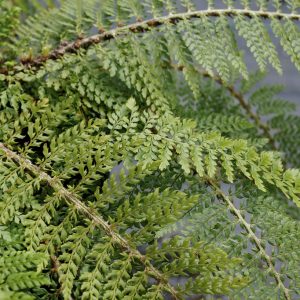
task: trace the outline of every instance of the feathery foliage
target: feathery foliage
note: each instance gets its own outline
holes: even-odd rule
[[[0,299],[187,299],[194,296],[205,299],[213,295],[226,295],[231,299],[297,299],[300,294],[300,255],[299,240],[300,174],[299,165],[300,121],[294,113],[295,105],[278,97],[282,87],[259,85],[270,65],[281,74],[281,63],[272,39],[277,38],[295,66],[300,71],[299,0],[291,0],[284,4],[280,1],[207,1],[203,7],[193,0],[144,0],[111,0],[63,1],[58,5],[53,1],[0,1],[0,42],[0,271]],[[252,75],[245,62],[241,39],[252,54],[260,70]]]

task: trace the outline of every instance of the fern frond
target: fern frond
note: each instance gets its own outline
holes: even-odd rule
[[[285,193],[289,193],[294,200],[299,205],[297,179],[299,175],[298,170],[289,170],[283,172],[282,162],[271,152],[264,152],[259,156],[254,148],[250,148],[245,141],[241,140],[234,141],[221,137],[218,133],[204,134],[198,134],[195,130],[195,123],[189,120],[185,120],[181,121],[171,116],[160,119],[154,114],[146,115],[146,119],[143,121],[144,131],[136,137],[139,144],[139,148],[135,157],[138,161],[143,161],[147,164],[156,160],[163,161],[159,169],[164,169],[175,154],[178,158],[178,162],[181,166],[186,174],[189,174],[193,168],[197,165],[197,171],[201,178],[205,174],[212,178],[216,175],[217,169],[217,161],[220,157],[224,159],[224,164],[220,164],[228,174],[228,181],[233,182],[233,163],[247,177],[253,179],[255,183],[261,190],[265,190],[263,180],[269,183],[274,184]],[[127,128],[128,125],[125,118],[121,127]],[[132,112],[136,113],[136,107],[131,107]],[[113,125],[117,120],[110,119],[110,121]],[[295,182],[291,188],[290,180]],[[154,129],[158,134],[150,133]],[[190,152],[195,153],[191,159]]]
[[[283,153],[285,162],[297,167],[298,165],[297,161],[298,147],[299,117],[294,114],[296,108],[296,104],[283,99],[278,95],[282,92],[282,86],[278,85],[265,85],[254,90],[250,88],[245,88],[245,82],[242,82],[241,90],[244,90],[248,95],[244,98],[248,98],[247,103],[255,109],[258,114],[267,120],[260,128],[262,129],[275,148]],[[263,77],[263,74],[258,74],[259,77]]]
[[[203,193],[203,203],[197,205],[175,227],[167,229],[163,235],[167,232],[172,235],[182,227],[187,234],[193,233],[193,237],[197,240],[213,241],[231,254],[240,255],[244,258],[244,264],[240,270],[246,270],[252,280],[247,287],[231,294],[234,299],[243,299],[249,295],[259,298],[265,297],[271,299],[278,296],[287,299],[292,299],[299,292],[298,277],[294,272],[298,265],[299,253],[296,240],[299,232],[298,228],[298,214],[292,215],[288,208],[288,204],[283,204],[279,196],[266,197],[259,192],[255,192],[251,185],[246,188],[243,182],[239,183],[235,191],[222,183],[222,190],[218,187],[217,183],[207,179],[213,190],[207,191],[205,185],[199,187],[196,180],[192,180],[193,189]],[[287,288],[285,281],[288,276],[292,280]],[[273,222],[277,215],[281,217],[279,222]],[[285,256],[284,253],[293,253],[293,259],[290,255]],[[290,233],[281,235],[284,231]]]
[[[62,254],[61,259],[67,262],[60,266],[59,271],[64,273],[60,275],[63,285],[63,294],[66,299],[71,295],[72,284],[77,272],[77,266],[85,254],[86,248],[81,243],[81,241],[89,242],[90,240],[86,234],[95,226],[99,226],[103,231],[107,235],[111,238],[113,243],[125,250],[125,257],[131,257],[138,260],[146,269],[148,275],[161,282],[163,289],[168,292],[176,298],[180,297],[181,292],[176,290],[166,281],[165,277],[168,273],[162,273],[151,264],[147,256],[143,256],[140,252],[131,246],[131,242],[129,242],[113,229],[114,227],[106,221],[91,208],[87,206],[74,194],[63,187],[61,183],[42,171],[28,160],[23,158],[1,145],[1,148],[10,159],[18,161],[23,168],[27,169],[34,173],[41,180],[45,180],[53,189],[57,193],[58,197],[63,199],[81,213],[87,216],[91,222],[89,226],[76,229],[74,234],[69,237],[64,247],[70,249],[69,244],[75,237],[77,246],[73,249],[71,253],[66,253]],[[104,288],[106,297],[115,297],[122,294],[120,288],[124,289],[124,282],[120,286],[118,281],[123,282],[123,278],[117,278],[117,282],[113,281],[116,285],[111,285],[109,276],[107,285]],[[131,277],[127,273],[127,268],[123,262],[116,260],[115,264],[125,269],[110,273],[120,276],[120,272],[126,273],[126,281]],[[195,289],[188,286],[183,293],[188,293]],[[226,286],[231,285],[236,287],[236,282],[230,282],[226,281]],[[186,210],[190,207],[183,206],[182,210]],[[202,281],[199,281],[199,288],[201,288]],[[240,285],[245,284],[241,280]],[[173,275],[177,274],[174,269]],[[128,265],[131,271],[131,264]],[[216,292],[217,290],[211,291],[209,292]],[[172,218],[169,222],[174,220]],[[78,233],[80,237],[78,240]]]
[[[0,22],[0,60],[1,64],[13,57],[12,52],[11,42],[10,39],[12,35],[12,31],[13,33],[19,25],[19,20],[18,20],[20,12],[19,8],[14,6],[10,1],[6,1],[2,0],[1,2],[0,0],[0,17],[1,21]]]
[[[248,223],[240,212],[234,205],[230,198],[224,194],[216,184],[209,180],[209,183],[213,186],[217,193],[217,194],[221,196],[224,201],[226,201],[230,211],[238,218],[240,223],[246,230],[246,231],[249,235],[251,240],[255,243],[259,253],[266,262],[273,276],[274,276],[279,288],[283,293],[286,299],[291,299],[289,292],[289,290],[285,287],[284,283],[281,278],[281,276],[277,271],[274,264],[273,263],[271,258],[266,252],[261,242],[257,237],[252,229],[250,224]]]
[[[73,52],[81,48],[86,48],[98,43],[107,41],[131,32],[142,33],[170,23],[176,25],[185,24],[184,35],[192,37],[192,32],[207,42],[203,46],[204,54],[209,48],[214,47],[218,54],[215,58],[213,65],[207,65],[208,61],[213,59],[214,52],[208,53],[204,64],[199,51],[195,54],[203,67],[210,71],[213,66],[225,81],[229,79],[229,68],[232,67],[243,75],[247,76],[246,69],[236,46],[234,35],[227,22],[226,18],[233,18],[240,35],[244,38],[255,57],[261,69],[265,69],[267,61],[280,72],[281,68],[278,56],[262,21],[264,19],[274,20],[272,27],[278,37],[282,38],[282,43],[297,67],[297,56],[298,48],[297,43],[299,32],[294,22],[300,19],[295,10],[285,13],[278,11],[268,10],[266,6],[262,5],[260,10],[251,10],[247,5],[243,9],[235,8],[233,4],[226,3],[227,8],[221,9],[213,8],[213,3],[208,4],[209,10],[195,10],[184,12],[178,12],[175,6],[165,3],[165,9],[171,14],[166,16],[160,15],[141,22],[140,17],[144,6],[134,2],[128,1],[113,7],[110,1],[105,1],[103,9],[104,15],[107,7],[108,14],[114,16],[116,24],[121,25],[117,28],[108,30],[103,33],[89,36],[88,33],[93,23],[99,22],[98,17],[90,14],[91,10],[97,7],[95,0],[91,0],[81,7],[81,15],[86,17],[80,21],[84,38],[63,45],[53,50],[44,50],[51,45],[58,47],[60,36],[64,36],[68,41],[76,39],[76,28],[80,26],[76,22],[78,9],[67,0],[60,10],[55,9],[49,12],[47,16],[43,16],[46,25],[42,25],[38,20],[29,22],[31,31],[36,23],[37,29],[32,31],[35,35],[34,40],[45,40],[45,36],[40,36],[47,28],[46,42],[36,48],[39,54],[42,48],[45,54],[33,58],[30,53],[22,60],[27,64],[33,66],[39,66],[49,59],[57,59],[69,52]],[[131,13],[136,16],[139,21],[128,25]],[[293,36],[293,44],[289,43],[288,39],[284,37],[282,32],[289,32],[289,36]],[[228,49],[228,57],[223,56],[222,47]],[[24,27],[23,32],[19,32],[22,37],[29,27]],[[286,26],[285,31],[279,29],[283,22]],[[27,36],[26,45],[31,44],[31,38]],[[216,17],[217,21],[212,23],[211,17]],[[212,35],[206,36],[209,27]],[[218,43],[212,41],[219,36]],[[193,43],[194,51],[197,43]],[[204,25],[207,30],[201,30]],[[248,30],[253,29],[253,25],[257,30]]]
[[[272,37],[272,31],[299,70],[299,5],[297,0],[289,0],[285,4],[277,0],[205,1],[199,6],[194,0],[116,0],[62,1],[61,6],[53,7],[53,1],[42,2],[49,8],[44,10],[41,3],[16,0],[22,8],[20,20],[18,9],[0,0],[0,13],[5,21],[0,29],[0,57],[0,227],[0,299],[60,298],[65,299],[185,299],[190,296],[207,299],[214,295],[225,295],[233,299],[295,299],[300,295],[299,280],[299,224],[300,188],[299,153],[299,119],[294,113],[296,106],[276,95],[282,91],[280,86],[264,86],[259,84],[270,65],[281,73],[281,64]],[[246,44],[261,70],[251,75],[244,61],[240,40]]]
[[[22,299],[34,299],[34,295],[27,294],[27,290],[45,285],[50,285],[50,279],[40,272],[44,269],[48,263],[48,259],[47,255],[40,253],[29,252],[21,251],[15,251],[7,252],[2,253],[0,261],[0,269],[1,273],[0,280],[0,295],[5,299],[17,299],[18,296]],[[24,293],[22,292],[24,289]]]

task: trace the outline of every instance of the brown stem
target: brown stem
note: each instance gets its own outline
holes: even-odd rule
[[[253,111],[251,106],[245,98],[243,94],[238,91],[233,85],[227,85],[220,77],[216,75],[212,75],[206,71],[197,69],[197,70],[202,76],[207,77],[212,79],[216,82],[225,87],[229,92],[239,103],[251,120],[253,120],[256,125],[260,128],[265,136],[269,141],[269,143],[274,151],[279,151],[275,141],[271,133],[271,131],[268,125],[263,122],[258,114],[257,114]],[[184,66],[180,65],[176,65],[172,64],[172,67],[180,71],[184,70]]]
[[[65,200],[69,204],[73,205],[77,210],[85,215],[105,232],[109,236],[112,238],[113,242],[117,244],[126,251],[132,256],[136,258],[145,266],[145,270],[148,270],[148,273],[164,285],[165,289],[172,295],[174,299],[179,299],[179,294],[163,275],[160,271],[155,268],[147,259],[147,257],[143,255],[137,250],[131,247],[131,246],[127,240],[123,238],[120,234],[114,231],[109,223],[107,222],[91,208],[85,205],[77,195],[75,195],[65,188],[60,181],[56,178],[52,177],[31,162],[29,159],[25,158],[6,147],[3,143],[0,143],[0,148],[4,153],[6,157],[14,161],[19,164],[22,168],[26,169],[37,176],[40,180],[48,183],[58,195],[60,197]]]
[[[70,42],[53,50],[47,55],[41,55],[36,57],[30,58],[22,63],[28,68],[33,67],[41,67],[48,59],[56,60],[68,53],[72,53],[76,52],[80,49],[86,49],[93,45],[97,44],[101,42],[113,39],[129,32],[140,33],[148,31],[152,28],[158,27],[167,23],[175,24],[182,20],[198,18],[205,16],[210,17],[218,17],[222,16],[233,17],[240,15],[248,18],[257,17],[266,19],[275,18],[281,20],[281,19],[300,20],[300,14],[263,11],[255,11],[244,9],[226,8],[228,9],[214,9],[200,10],[169,15],[138,22],[124,26],[118,27],[114,29]],[[0,73],[6,74],[10,71],[6,68],[0,69]],[[18,68],[15,67],[16,72]]]
[[[247,114],[255,123],[262,131],[263,133],[269,141],[270,144],[273,150],[278,151],[275,141],[271,133],[269,126],[261,121],[259,115],[252,111],[252,109],[250,105],[246,100],[243,95],[234,88],[234,86],[226,86],[225,84],[225,86],[232,96],[236,98],[240,104],[242,108],[246,111]]]

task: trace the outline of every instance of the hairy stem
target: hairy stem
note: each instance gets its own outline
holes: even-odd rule
[[[247,232],[249,237],[254,242],[262,257],[264,259],[272,273],[277,283],[279,288],[283,291],[285,299],[287,300],[291,300],[290,296],[289,291],[285,286],[281,279],[280,274],[276,270],[271,258],[266,252],[262,244],[260,239],[256,236],[251,227],[251,226],[245,219],[242,215],[239,209],[236,208],[232,202],[229,196],[226,195],[220,188],[218,184],[214,182],[211,178],[205,178],[206,182],[211,186],[227,205],[232,213],[236,216]]]
[[[77,210],[85,215],[108,235],[112,238],[113,243],[117,244],[126,251],[133,257],[137,258],[144,266],[149,275],[153,276],[159,283],[164,285],[165,290],[169,292],[173,297],[173,299],[180,299],[179,294],[163,275],[148,261],[147,257],[143,255],[137,250],[131,247],[128,241],[119,234],[113,230],[109,223],[104,220],[98,213],[91,208],[85,205],[77,195],[75,195],[66,189],[58,179],[52,177],[35,165],[28,159],[25,158],[6,147],[3,143],[0,143],[0,148],[6,157],[14,161],[22,167],[37,176],[40,180],[48,183],[59,196],[69,204],[73,205]]]
[[[72,53],[76,52],[80,49],[86,49],[95,44],[112,39],[130,32],[139,33],[146,32],[153,28],[169,23],[174,24],[182,20],[198,18],[205,16],[210,17],[218,17],[222,16],[233,17],[241,15],[249,18],[256,17],[267,19],[280,19],[300,20],[300,14],[264,11],[260,10],[259,11],[255,10],[228,8],[226,9],[212,9],[192,11],[168,15],[150,19],[123,26],[84,38],[79,39],[68,43],[53,50],[47,55],[42,55],[30,58],[22,63],[27,67],[39,67],[49,59],[56,60],[68,53]],[[9,69],[4,68],[0,69],[0,73],[7,73]]]
[[[250,105],[246,100],[243,95],[234,88],[234,86],[226,86],[225,84],[225,86],[232,96],[237,99],[237,100],[241,106],[245,111],[247,114],[262,131],[263,133],[269,141],[270,144],[273,150],[278,151],[275,141],[271,133],[270,129],[268,125],[261,121],[260,116],[253,111]]]

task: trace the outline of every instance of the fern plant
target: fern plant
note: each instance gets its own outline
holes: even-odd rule
[[[0,254],[0,299],[207,299],[222,296],[232,299],[298,299],[300,295],[300,254],[299,239],[300,173],[299,168],[300,118],[294,114],[295,105],[278,97],[282,87],[260,85],[270,65],[281,74],[281,63],[272,38],[277,38],[296,68],[300,71],[300,4],[298,0],[223,1],[165,0],[66,0],[61,2],[13,1],[0,1]],[[245,63],[238,36],[244,39],[260,70],[252,74]]]

